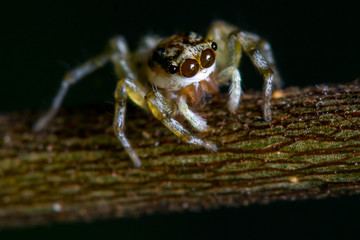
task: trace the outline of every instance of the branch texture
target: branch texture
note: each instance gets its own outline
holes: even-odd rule
[[[256,202],[265,203],[270,200],[315,198],[360,192],[360,88],[357,83],[347,85],[310,87],[303,89],[289,88],[282,92],[275,92],[272,103],[273,120],[269,123],[262,120],[262,97],[258,92],[244,94],[238,114],[230,114],[226,108],[227,95],[221,95],[218,101],[199,111],[211,127],[209,132],[196,135],[218,144],[218,152],[214,153],[182,143],[153,117],[129,103],[130,112],[127,117],[126,132],[144,165],[139,169],[134,168],[112,132],[112,109],[97,106],[62,110],[45,132],[34,134],[30,128],[40,113],[28,112],[5,113],[0,116],[0,226],[27,226],[62,221],[89,220],[112,217],[134,216],[146,213],[205,209],[225,206],[238,206]]]

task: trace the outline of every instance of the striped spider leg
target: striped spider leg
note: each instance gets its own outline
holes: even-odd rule
[[[240,31],[238,28],[222,21],[215,21],[212,25],[208,33],[208,38],[213,39],[218,45],[219,50],[217,56],[217,80],[219,83],[223,83],[231,79],[230,95],[228,103],[228,108],[230,112],[235,112],[237,109],[240,102],[240,97],[242,92],[241,87],[241,75],[238,69],[242,54],[242,50],[247,54],[254,65],[264,77],[264,88],[263,92],[264,98],[264,118],[267,122],[271,120],[271,104],[272,84],[275,84],[276,88],[281,89],[282,83],[275,65],[273,54],[269,43],[257,35],[252,33]]]

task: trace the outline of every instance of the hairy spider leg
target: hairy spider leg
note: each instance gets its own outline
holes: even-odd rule
[[[283,85],[280,75],[275,62],[273,51],[269,42],[255,33],[248,32],[244,32],[248,37],[254,40],[260,53],[265,59],[266,61],[269,65],[273,72],[273,82],[275,86],[276,89],[282,89]]]
[[[137,155],[135,151],[132,147],[124,132],[125,128],[126,101],[128,96],[127,92],[127,88],[132,85],[131,80],[126,78],[122,78],[122,79],[118,81],[117,86],[115,92],[115,109],[113,125],[113,129],[116,136],[121,143],[125,150],[127,152],[135,167],[141,167],[141,162]]]
[[[227,105],[230,112],[235,113],[238,108],[240,102],[240,98],[242,93],[241,84],[241,75],[238,69],[241,60],[242,54],[242,47],[236,38],[230,37],[232,32],[237,30],[237,28],[229,24],[222,21],[215,21],[212,25],[209,31],[208,36],[209,39],[212,39],[217,43],[218,47],[216,63],[216,80],[220,83],[225,83],[231,78],[231,84],[229,92],[229,99]]]
[[[242,32],[238,32],[233,35],[237,38],[243,47],[244,51],[249,57],[252,62],[261,74],[263,75],[264,79],[263,96],[264,94],[264,117],[265,121],[271,121],[271,102],[272,92],[273,76],[273,72],[263,56],[260,53],[254,40],[252,40],[249,36]]]
[[[101,54],[90,59],[84,63],[72,70],[66,73],[61,83],[61,86],[56,95],[49,110],[39,118],[32,128],[36,131],[39,131],[45,128],[48,124],[51,121],[58,111],[64,98],[70,87],[70,86],[74,84],[97,69],[103,66],[108,62],[110,57],[108,52],[106,51]]]
[[[114,52],[111,59],[114,65],[116,73],[119,79],[115,92],[115,109],[113,125],[114,132],[116,136],[123,146],[126,152],[127,152],[135,167],[141,167],[141,162],[126,136],[124,131],[125,127],[126,102],[128,96],[136,104],[146,110],[148,109],[145,99],[146,90],[139,82],[131,64],[129,52],[127,45],[123,37],[116,37],[111,40],[111,46]]]
[[[256,41],[257,39],[260,44],[262,40],[257,35],[239,31],[237,27],[234,26],[221,21],[215,21],[212,25],[208,34],[208,37],[216,41],[220,50],[219,53],[224,53],[217,56],[217,64],[220,68],[217,72],[220,83],[230,78],[233,80],[230,88],[230,96],[228,104],[229,111],[233,112],[237,109],[241,92],[241,77],[238,69],[241,57],[241,50],[243,50],[249,57],[252,62],[264,78],[264,88],[263,92],[264,98],[264,117],[265,121],[271,121],[271,102],[272,86],[274,79],[274,74],[270,66],[270,63],[275,65],[271,49],[269,44],[262,45],[262,50],[259,50]],[[278,78],[276,85],[280,86],[281,84],[280,78]],[[266,55],[266,59],[261,53],[261,52]]]
[[[187,103],[186,102],[186,96],[180,96],[180,97],[177,103],[178,106],[180,111],[182,114],[194,128],[200,132],[205,132],[207,129],[207,124],[206,120],[202,118],[202,117],[190,110]]]
[[[208,141],[203,140],[194,136],[177,121],[173,117],[174,112],[175,108],[175,104],[166,99],[162,94],[155,90],[151,90],[145,97],[149,107],[154,116],[159,120],[170,130],[183,141],[192,144],[207,148],[208,149],[215,152],[217,149],[216,145]]]

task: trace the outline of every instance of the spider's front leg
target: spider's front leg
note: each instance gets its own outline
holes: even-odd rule
[[[201,139],[194,136],[177,121],[173,117],[175,109],[175,105],[163,96],[162,94],[155,90],[148,93],[145,97],[147,103],[151,111],[155,117],[159,120],[170,130],[183,141],[192,144],[207,148],[208,149],[215,152],[217,149],[216,145],[210,142]],[[201,118],[197,116],[190,121],[189,117],[194,115],[190,114],[185,116],[190,122],[193,126],[199,130],[206,130],[206,122],[197,123],[197,121]],[[181,111],[187,111],[185,108]],[[179,107],[185,107],[183,105]]]
[[[140,85],[134,84],[134,80],[131,80],[127,78],[123,78],[119,80],[115,91],[115,115],[113,125],[114,132],[116,136],[121,143],[127,153],[134,164],[135,167],[141,167],[141,162],[136,153],[129,142],[129,141],[125,135],[125,124],[126,104],[128,93],[133,94],[130,95],[135,103],[134,97],[138,97],[140,99],[144,99],[145,92]],[[146,106],[143,104],[137,104],[140,106]]]
[[[115,92],[115,109],[113,126],[114,132],[116,136],[121,143],[128,154],[133,163],[135,167],[141,167],[141,162],[126,136],[125,135],[125,125],[126,103],[128,97],[136,104],[145,110],[149,110],[145,101],[145,97],[146,91],[143,85],[139,82],[131,64],[129,53],[127,45],[125,41],[122,37],[116,37],[111,40],[110,44],[115,54],[112,54],[111,60],[114,65],[116,73],[119,78]]]

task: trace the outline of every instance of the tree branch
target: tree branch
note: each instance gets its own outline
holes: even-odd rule
[[[360,185],[360,89],[357,83],[329,87],[289,88],[282,92],[276,92],[272,101],[273,119],[271,123],[262,121],[262,101],[259,93],[249,93],[244,95],[237,114],[230,114],[226,108],[227,95],[222,95],[217,102],[199,111],[212,128],[208,133],[196,135],[216,143],[219,149],[216,154],[182,143],[154,118],[129,104],[133,111],[127,116],[126,133],[140,157],[144,166],[140,169],[134,168],[112,132],[112,109],[97,106],[62,110],[44,133],[37,134],[31,133],[31,126],[40,114],[31,112],[19,112],[0,115],[0,226],[26,226],[61,221],[90,220],[102,218],[130,216],[146,213],[206,209],[224,206],[238,206],[256,202],[265,203],[271,200],[317,198],[342,194],[359,193]]]

